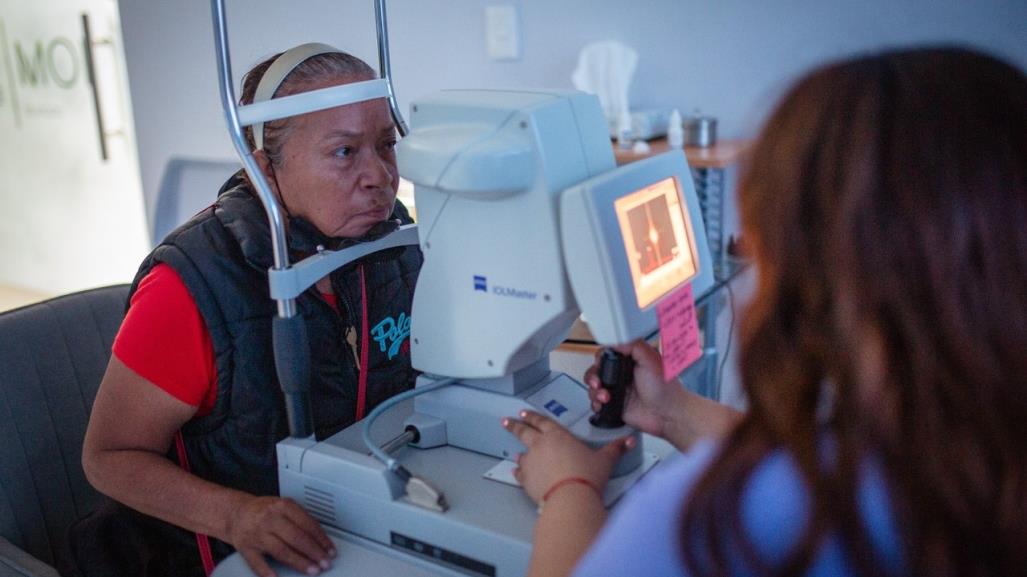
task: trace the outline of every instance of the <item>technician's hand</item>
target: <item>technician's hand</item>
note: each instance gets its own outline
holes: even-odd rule
[[[619,353],[631,356],[635,363],[633,385],[628,388],[625,401],[624,422],[644,432],[655,436],[666,437],[666,428],[667,412],[674,407],[683,389],[678,382],[664,382],[662,375],[662,362],[660,353],[642,339],[632,343],[613,348]],[[598,375],[599,359],[602,351],[598,350],[594,364],[585,373],[584,379],[589,388],[589,394],[593,411],[599,411],[602,405],[610,400],[608,389],[602,388]]]
[[[514,476],[531,498],[538,504],[549,489],[562,480],[573,477],[579,477],[588,481],[601,491],[605,486],[618,459],[628,450],[634,446],[635,441],[632,437],[616,440],[595,451],[589,448],[558,423],[537,413],[523,411],[520,420],[513,418],[503,418],[503,426],[513,434],[527,447],[527,451],[517,458],[518,467],[514,469]]]
[[[701,437],[722,437],[731,431],[742,418],[742,413],[734,409],[686,390],[675,380],[667,382],[662,379],[662,358],[655,349],[640,339],[628,345],[613,347],[616,351],[632,357],[636,363],[633,375],[634,383],[627,391],[625,403],[624,422],[646,433],[669,440],[678,450],[685,451]],[[585,375],[593,410],[598,411],[602,404],[610,401],[609,392],[602,388],[597,374],[600,350],[596,356],[596,361]]]
[[[236,511],[228,526],[228,540],[239,552],[253,571],[261,577],[271,577],[275,575],[264,556],[268,555],[302,573],[315,576],[330,567],[330,559],[336,555],[334,546],[319,524],[292,500],[276,497],[260,497],[250,496]]]

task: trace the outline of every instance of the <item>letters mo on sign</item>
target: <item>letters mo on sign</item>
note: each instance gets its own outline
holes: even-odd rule
[[[12,46],[19,85],[28,88],[46,87],[50,83],[59,88],[70,89],[81,79],[83,65],[75,45],[69,38],[58,36],[47,41],[39,40],[26,45],[19,41],[12,42]]]
[[[15,37],[7,27],[7,22],[0,18],[0,63],[6,71],[0,78],[0,107],[10,107],[19,127],[23,116],[43,115],[50,116],[63,112],[66,95],[88,79],[84,50],[84,38],[70,38],[64,35]]]

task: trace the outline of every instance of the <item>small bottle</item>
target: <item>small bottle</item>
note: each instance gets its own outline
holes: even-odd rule
[[[682,124],[682,118],[678,109],[674,109],[670,115],[667,134],[667,141],[670,149],[679,149],[683,148],[684,138]]]
[[[622,110],[618,118],[617,135],[617,139],[618,147],[625,150],[631,149],[633,144],[632,137],[632,125],[630,113],[626,110]]]

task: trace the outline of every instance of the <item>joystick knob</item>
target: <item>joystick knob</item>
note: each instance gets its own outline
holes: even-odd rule
[[[603,388],[607,389],[610,396],[609,401],[602,406],[600,410],[590,418],[590,423],[596,427],[610,429],[624,426],[623,416],[625,399],[627,388],[633,381],[634,360],[630,357],[617,352],[609,348],[604,348],[601,354],[598,375]]]

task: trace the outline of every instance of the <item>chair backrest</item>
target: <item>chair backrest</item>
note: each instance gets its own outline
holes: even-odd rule
[[[230,176],[242,167],[238,161],[230,161],[188,158],[171,158],[165,168],[157,197],[151,239],[153,247],[159,244],[167,234],[215,201],[220,187]]]
[[[67,529],[74,521],[95,509],[104,498],[88,484],[81,466],[82,444],[93,400],[107,365],[113,341],[123,318],[129,285],[119,285],[70,294],[0,314],[0,536],[37,558],[52,565],[63,555]]]

